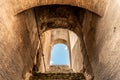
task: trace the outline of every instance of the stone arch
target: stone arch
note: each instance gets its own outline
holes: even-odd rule
[[[51,44],[51,46],[56,45],[54,44],[61,43],[67,45],[67,41],[63,39],[58,39],[54,40]]]
[[[57,43],[62,43],[68,45],[69,52],[70,56],[69,54],[70,58],[70,67],[74,69],[75,72],[82,72],[83,74],[83,69],[85,68],[83,67],[88,68],[84,66],[88,66],[89,66],[91,65],[85,63],[89,63],[87,61],[87,56],[86,58],[87,54],[83,53],[83,49],[82,51],[83,47],[82,49],[83,46],[81,46],[81,42],[82,43],[79,36],[75,33],[77,32],[74,32],[68,29],[60,28],[53,28],[54,29],[49,29],[43,32],[45,33],[46,33],[46,32],[50,34],[51,38],[52,37],[54,36],[51,36],[51,33],[48,32],[51,32],[49,31],[54,32],[53,30],[59,30],[60,29],[62,31],[63,30],[62,34],[63,33],[65,33],[64,30],[68,31],[66,32],[71,32],[75,34],[77,37],[78,38],[77,41],[75,41],[74,45],[72,42],[71,44],[72,41],[69,43],[69,41],[64,39],[59,38],[51,39],[53,41],[50,41],[49,45],[46,46],[49,46],[50,44],[49,50],[47,51],[51,51],[52,44],[53,45]],[[46,54],[44,55],[48,57],[44,58],[48,60],[46,61],[47,69],[48,71],[50,64],[49,66],[50,60],[50,58],[51,52],[44,53],[44,52],[42,53]],[[79,63],[75,64],[76,63],[74,59],[76,59],[74,58],[75,56],[74,55],[78,56],[79,58],[75,58],[78,59],[80,60],[79,67],[77,67],[75,66]],[[75,50],[72,50],[71,46],[69,45],[73,44],[75,47],[76,45]],[[49,37],[48,35],[47,38],[44,39],[48,39],[46,40],[49,42],[48,40],[50,40]],[[75,35],[71,36],[72,37]],[[77,51],[76,49],[77,46]],[[57,36],[56,34],[55,36]],[[45,49],[44,51],[46,51]],[[73,52],[74,51],[76,52]]]
[[[56,62],[54,63],[52,64],[50,63],[50,67],[52,65],[65,65],[70,66],[70,53],[68,52],[70,52],[68,47],[70,47],[66,45],[66,44],[62,42],[58,42],[54,44],[53,44],[51,49],[50,56],[50,61],[52,60],[54,62],[54,61]],[[57,49],[57,51],[59,47],[59,52],[58,50],[55,54],[54,50]],[[56,59],[58,58],[60,59],[56,60],[55,59],[56,56],[57,58]],[[62,47],[61,48],[61,46],[62,46]],[[63,49],[63,47],[64,47],[64,48]],[[66,48],[66,49],[65,50],[65,48]],[[59,57],[58,56],[59,54]],[[64,60],[64,61],[63,62],[63,60]],[[59,64],[59,62],[60,62],[60,63]]]
[[[51,45],[50,49],[52,50],[52,47],[56,44],[60,43],[66,45],[68,48],[69,59],[70,59],[70,55],[69,50],[70,52],[69,48],[68,43],[65,39],[57,39],[53,41],[52,41],[50,45]],[[50,60],[51,53],[50,51],[49,58],[48,60]]]
[[[88,72],[86,73],[92,74],[91,63],[90,65],[89,58],[87,52],[85,43],[83,39],[83,35],[81,23],[79,22],[78,17],[80,17],[84,15],[77,16],[74,11],[73,9],[72,11],[70,7],[62,6],[63,7],[59,6],[57,7],[53,6],[49,7],[45,6],[43,7],[39,7],[35,8],[36,21],[38,25],[38,30],[41,36],[41,33],[47,32],[48,30],[57,29],[59,28],[69,30],[74,32],[78,37],[80,42],[79,45],[80,46],[83,60],[83,67],[81,71],[83,73]],[[59,11],[61,12],[58,11],[57,13],[57,9],[58,9],[61,8],[64,10],[64,14],[60,14],[63,12]],[[49,60],[47,60],[46,63],[49,63]],[[49,57],[47,54],[47,58],[49,58]],[[53,14],[55,13],[56,15]],[[66,11],[67,9],[67,13]],[[50,53],[46,53],[48,54]],[[65,16],[62,16],[63,15]],[[50,34],[51,36],[51,33]],[[49,69],[49,66],[48,67]]]
[[[101,16],[104,14],[107,2],[107,0],[96,0],[98,1],[94,0],[64,0],[66,1],[62,0],[49,0],[51,1],[47,0],[42,0],[38,1],[40,0],[34,0],[28,1],[20,0],[22,1],[17,1],[13,3],[17,6],[14,7],[14,13],[17,14],[31,8],[39,6],[50,5],[57,5],[55,4],[60,5],[66,5],[75,6],[86,9],[97,14]]]

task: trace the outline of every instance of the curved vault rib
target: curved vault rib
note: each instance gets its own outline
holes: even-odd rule
[[[88,10],[95,13],[100,16],[103,16],[105,11],[105,10],[108,0],[20,0],[14,1],[15,0],[11,1],[12,4],[13,2],[15,6],[14,7],[14,14],[17,14],[28,9],[39,6],[48,5],[56,5],[54,4],[63,5],[67,5],[80,7]]]

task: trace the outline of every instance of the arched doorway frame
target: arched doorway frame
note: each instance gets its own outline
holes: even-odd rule
[[[57,17],[53,18],[55,17],[52,18],[48,17],[44,19],[43,18],[41,22],[40,20],[40,16],[37,16],[36,19],[37,23],[38,21],[37,25],[38,23],[38,31],[40,34],[52,29],[59,29],[57,28],[65,29],[69,30],[75,33],[78,37],[80,41],[80,45],[82,53],[83,59],[83,66],[84,64],[83,72],[88,72],[90,70],[91,66],[90,61],[89,63],[89,58],[87,52],[85,42],[83,38],[82,26],[81,25],[79,21],[77,16],[72,13],[71,14],[71,9],[70,11],[70,15],[73,17],[70,19],[66,19]],[[63,24],[56,24],[55,20],[56,21],[61,21],[59,22]],[[50,26],[49,28],[49,22],[51,25],[51,21],[53,25],[54,24],[56,26]],[[65,25],[61,22],[65,22],[66,24]],[[39,11],[38,14],[36,15],[39,15]]]
[[[71,61],[70,63],[71,60],[70,57],[71,59],[70,54],[71,56],[69,48],[69,46],[65,43],[68,42],[63,39],[57,39],[57,41],[56,39],[54,43],[54,40],[51,45],[51,52],[49,56],[50,56],[49,62],[50,60],[51,62],[52,54],[53,54],[52,51],[54,47],[55,46],[59,44],[63,45],[67,47],[67,53],[68,57],[67,55],[69,63],[68,64],[64,64],[70,66]],[[59,65],[58,62],[57,65]],[[61,56],[60,55],[60,57],[61,57]],[[63,55],[63,57],[64,57],[64,56]],[[50,65],[51,67],[51,64]],[[61,65],[61,64],[60,63],[60,65]]]

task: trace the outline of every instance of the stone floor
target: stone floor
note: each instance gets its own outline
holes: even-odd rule
[[[43,73],[34,73],[30,78],[30,80],[85,80],[85,78],[83,74],[81,73],[75,73],[72,71],[73,70],[68,67],[70,66],[63,66],[53,65],[55,66],[51,66],[47,72]]]
[[[37,73],[33,75],[30,79],[31,80],[85,80],[85,78],[83,74],[79,73]]]
[[[48,73],[73,73],[73,70],[67,65],[51,65],[50,68],[45,72]]]

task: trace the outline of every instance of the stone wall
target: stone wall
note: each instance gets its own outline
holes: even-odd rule
[[[80,31],[84,31],[83,32],[84,41],[85,41],[85,46],[80,49],[84,50],[84,48],[86,48],[88,57],[91,65],[95,80],[119,80],[120,78],[120,67],[119,69],[120,63],[120,58],[119,60],[120,54],[119,55],[120,49],[120,36],[119,38],[120,32],[120,4],[120,0],[91,0],[91,2],[90,2],[86,0],[82,0],[77,4],[76,5],[77,2],[69,0],[69,2],[67,2],[68,0],[64,2],[62,0],[57,2],[52,1],[54,0],[46,1],[38,1],[34,0],[30,1],[21,0],[17,1],[13,0],[0,0],[0,52],[0,79],[3,80],[10,80],[8,79],[15,80],[21,80],[25,78],[25,73],[31,71],[33,67],[34,56],[36,55],[39,38],[37,31],[37,26],[35,18],[34,9],[26,10],[28,9],[36,6],[43,5],[52,4],[60,3],[58,4],[64,3],[64,5],[72,5],[81,7],[92,11],[98,14],[97,16],[96,14],[95,14],[86,10],[85,9],[86,13],[85,12],[83,23],[81,20],[82,26],[76,26],[75,24],[73,29],[77,30],[78,33],[82,33],[82,32],[78,32],[80,27],[82,27],[82,30],[80,29]],[[77,18],[81,16],[79,15],[81,14],[77,15]],[[84,4],[82,6],[82,1],[83,1]],[[95,6],[92,6],[94,2]],[[98,15],[102,15],[101,17],[99,16]],[[87,3],[84,2],[89,2]],[[18,12],[23,12],[21,13]]]
[[[107,8],[103,17],[99,17],[96,15],[92,13],[88,12],[86,12],[84,19],[83,26],[84,36],[85,36],[84,38],[86,42],[87,49],[88,55],[90,59],[90,63],[92,64],[92,67],[95,78],[95,80],[119,80],[120,78],[120,67],[119,69],[120,63],[120,47],[120,36],[119,38],[120,32],[120,0],[111,0]]]
[[[71,57],[72,61],[71,59],[72,63],[72,68],[74,72],[79,72],[83,73],[83,65],[84,63],[82,54],[80,46],[80,42],[77,38],[77,40],[71,52]]]
[[[33,10],[27,10],[27,11],[17,15],[13,15],[12,13],[12,9],[9,7],[12,6],[8,3],[3,2],[5,1],[1,1],[0,4],[1,5],[0,10],[1,10],[0,13],[0,80],[20,80],[24,79],[25,75],[25,73],[31,70],[33,65],[34,55],[35,53],[36,55],[36,49],[38,41],[37,29],[35,20]]]

